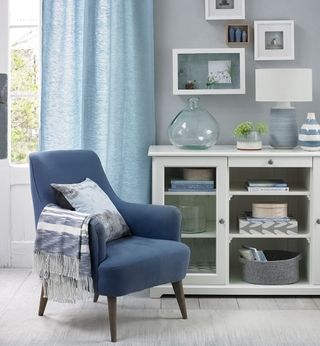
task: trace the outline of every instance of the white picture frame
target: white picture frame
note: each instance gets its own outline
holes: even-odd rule
[[[204,49],[173,49],[172,55],[173,61],[173,95],[216,95],[239,94],[246,94],[245,63],[245,48],[206,48]],[[230,69],[232,69],[231,78],[231,82],[222,83],[218,81],[215,82],[213,87],[208,87],[207,85],[212,64],[212,61],[222,61],[228,64],[231,60]],[[188,89],[185,85],[188,80],[199,82],[199,87],[192,89]]]
[[[294,20],[275,20],[273,21],[254,21],[254,52],[255,60],[294,60],[295,58]]]
[[[245,0],[205,0],[205,16],[206,20],[230,20],[245,19]]]

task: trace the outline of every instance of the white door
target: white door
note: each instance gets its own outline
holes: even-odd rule
[[[227,194],[228,189],[227,168],[227,158],[200,157],[153,157],[153,204],[174,205],[180,209],[182,216],[181,238],[183,242],[191,248],[191,258],[187,276],[183,283],[187,285],[227,284],[228,248],[227,236],[228,224],[227,205],[228,201]]]

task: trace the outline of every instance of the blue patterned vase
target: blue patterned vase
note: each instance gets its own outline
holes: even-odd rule
[[[307,118],[303,124],[299,132],[299,145],[303,150],[312,151],[320,150],[320,126],[316,119],[315,114],[316,113],[308,113]]]

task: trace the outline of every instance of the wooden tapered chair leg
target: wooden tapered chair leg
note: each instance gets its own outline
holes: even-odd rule
[[[44,297],[44,291],[43,286],[42,286],[40,298],[39,308],[38,312],[38,316],[43,316],[47,303],[48,299],[47,297]]]
[[[99,297],[99,294],[96,294],[95,292],[93,302],[97,302]]]
[[[187,319],[187,311],[185,302],[185,298],[184,293],[182,281],[177,281],[179,282],[173,282],[172,284],[173,288],[182,316],[183,319]]]
[[[117,340],[117,327],[116,323],[117,315],[117,298],[108,296],[108,306],[109,320],[110,328],[111,340],[112,342],[116,342]]]

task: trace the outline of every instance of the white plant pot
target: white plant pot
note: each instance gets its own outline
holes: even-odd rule
[[[262,144],[261,137],[259,133],[254,131],[245,136],[238,137],[237,140],[237,149],[244,150],[261,150],[262,148]]]

